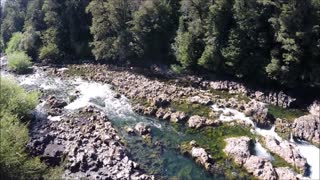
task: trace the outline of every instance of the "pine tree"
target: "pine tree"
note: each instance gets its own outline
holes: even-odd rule
[[[132,19],[132,0],[92,0],[87,8],[88,12],[92,13],[92,21],[91,32],[93,36],[93,41],[91,44],[93,47],[93,54],[97,60],[118,60],[123,61],[132,58],[132,53],[131,49],[132,43],[132,36],[129,30],[129,23]]]
[[[146,0],[140,5],[139,10],[134,13],[133,18],[131,31],[133,32],[134,42],[134,50],[138,57],[145,59],[148,61],[164,61],[169,58],[170,52],[170,44],[172,43],[174,35],[176,30],[177,18],[178,3],[176,1],[162,0],[157,1],[153,0]]]

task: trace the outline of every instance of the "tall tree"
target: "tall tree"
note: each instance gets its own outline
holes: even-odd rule
[[[93,36],[93,41],[91,44],[93,47],[93,54],[97,60],[118,60],[123,61],[132,58],[132,53],[131,49],[132,43],[132,36],[129,30],[129,23],[132,19],[132,0],[92,0],[87,8],[88,12],[92,13],[92,21],[91,32]]]
[[[208,16],[209,8],[213,1],[209,0],[182,0],[180,10],[181,16],[179,20],[179,26],[173,47],[177,61],[180,62],[183,67],[188,68],[192,68],[196,67],[197,63],[203,52],[205,47],[204,37],[205,35],[205,21]]]
[[[169,0],[146,0],[140,5],[139,10],[134,13],[133,18],[131,31],[132,31],[134,39],[134,50],[138,57],[145,59],[150,62],[151,61],[165,61],[169,59],[170,52],[171,50],[170,46],[173,40],[175,34],[178,15],[177,13],[178,9],[178,2]]]
[[[39,54],[40,59],[54,61],[64,57],[68,47],[69,47],[69,42],[64,40],[67,40],[68,29],[66,27],[65,22],[65,16],[64,12],[65,8],[63,0],[45,0],[42,9],[45,15],[44,20],[45,22],[47,27],[45,31],[43,32],[42,36],[43,46],[40,51],[40,56]]]
[[[5,1],[3,13],[2,15],[1,28],[0,37],[1,35],[2,42],[5,46],[8,41],[9,41],[11,37],[14,32],[22,31],[24,23],[24,19],[26,11],[27,5],[27,1],[25,0],[7,0],[9,1]]]

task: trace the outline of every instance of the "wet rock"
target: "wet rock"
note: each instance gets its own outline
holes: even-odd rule
[[[274,180],[278,179],[277,176],[276,172],[272,165],[270,161],[267,160],[257,156],[250,156],[246,161],[244,165],[244,167],[247,171],[260,179],[263,179]]]
[[[151,130],[150,126],[144,123],[140,122],[141,123],[136,124],[135,129],[140,135],[145,135],[150,134]]]
[[[315,116],[318,116],[320,119],[320,101],[314,101],[313,103],[309,108],[310,115],[311,114]]]
[[[153,177],[145,174],[135,166],[133,161],[128,158],[125,148],[117,132],[112,126],[104,114],[94,107],[86,107],[76,112],[64,115],[65,118],[59,122],[51,121],[45,123],[42,121],[32,124],[30,131],[30,136],[32,137],[29,148],[32,152],[36,152],[41,155],[44,160],[51,164],[61,162],[62,157],[65,157],[65,172],[62,179],[80,179],[82,178],[95,179],[99,177],[98,179],[153,179]],[[47,138],[41,138],[46,135],[51,135]],[[88,113],[87,111],[92,112],[92,114]]]
[[[177,111],[177,112],[172,113],[170,119],[171,122],[178,123],[184,121],[188,118],[188,115],[184,112]]]
[[[166,110],[162,108],[159,108],[156,113],[156,117],[159,119],[162,119],[166,113]]]
[[[268,108],[267,108],[265,103],[259,102],[255,100],[251,100],[246,106],[245,104],[245,110],[244,112],[247,116],[251,116],[258,127],[266,128],[270,128],[272,125],[274,121],[274,119],[268,112]]]
[[[296,145],[286,140],[278,140],[273,137],[269,136],[268,135],[265,139],[265,144],[268,149],[272,152],[278,155],[293,166],[297,168],[302,172],[305,173],[307,170],[309,165],[307,163],[306,159],[303,157],[301,155]]]
[[[250,146],[251,140],[249,137],[243,136],[244,137],[229,138],[225,140],[227,144],[225,148],[224,147],[224,152],[229,156],[233,158],[236,163],[240,165],[243,165],[251,155],[250,152]]]
[[[158,108],[161,107],[165,107],[169,105],[170,104],[170,100],[168,97],[167,99],[165,95],[161,95],[153,99],[152,105],[158,107]]]
[[[188,127],[191,128],[195,128],[197,129],[203,126],[204,126],[204,125],[206,121],[206,119],[197,115],[195,116],[191,116],[188,121]]]
[[[121,98],[121,95],[117,93],[117,95],[116,93],[113,97],[117,99]]]
[[[294,177],[293,179],[296,179],[296,176],[290,168],[274,168],[270,160],[266,159],[265,158],[253,155],[250,151],[250,149],[252,141],[251,139],[245,136],[241,137],[229,138],[225,140],[227,144],[224,150],[225,153],[235,161],[235,163],[239,165],[244,167],[248,172],[253,174],[256,177],[260,179],[288,179],[286,178],[291,179],[291,178],[288,177]]]
[[[316,144],[320,144],[320,116],[319,116],[311,114],[310,115],[306,115],[298,118],[296,119],[295,120],[293,124],[293,129],[292,134],[293,132],[293,137],[311,142]]]
[[[290,180],[294,180],[303,179],[301,178],[300,178],[298,174],[297,174],[291,169],[287,167],[277,167],[279,168],[275,168],[276,174],[277,172],[278,179]]]
[[[134,129],[131,128],[131,127],[127,127],[129,128],[126,128],[126,132],[129,134],[134,134]]]

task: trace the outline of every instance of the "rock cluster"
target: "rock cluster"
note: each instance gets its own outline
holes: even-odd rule
[[[261,91],[253,89],[247,88],[244,84],[233,81],[203,81],[201,86],[208,87],[209,87],[216,90],[223,90],[227,91],[231,93],[235,93],[244,94],[254,99],[271,104],[279,106],[286,108],[293,106],[297,99],[286,94],[282,91],[278,92],[272,91]]]
[[[64,116],[63,120],[57,122],[42,120],[33,124],[30,132],[32,138],[28,146],[33,155],[38,155],[49,164],[56,165],[65,160],[65,173],[63,178],[68,179],[77,179],[85,177],[89,179],[153,179],[153,177],[145,174],[139,169],[138,164],[130,160],[127,154],[126,150],[117,133],[103,113],[92,107],[86,107],[78,113],[74,113]]]
[[[272,152],[278,155],[284,159],[285,161],[289,163],[293,166],[297,168],[302,172],[304,173],[308,170],[309,166],[307,163],[306,159],[303,157],[301,155],[296,145],[286,140],[277,140],[276,138],[269,136],[268,135],[265,139],[265,144],[268,149]]]
[[[260,102],[255,100],[251,100],[248,104],[245,105],[245,109],[244,112],[247,116],[251,116],[253,120],[258,127],[269,128],[271,127],[274,122],[274,118],[268,113],[268,109],[265,103]]]
[[[267,159],[253,155],[250,151],[250,147],[252,143],[253,143],[251,139],[245,136],[241,137],[233,138],[229,138],[225,140],[227,144],[224,150],[225,153],[234,160],[234,162],[245,168],[248,172],[253,174],[255,176],[260,179],[268,179],[270,180],[275,179],[273,180],[280,179],[285,179],[289,176],[289,179],[298,179],[298,175],[288,168],[277,168],[273,167],[272,163]]]
[[[293,127],[292,134],[293,132],[293,137],[311,142],[316,144],[320,144],[320,116],[310,114],[298,118],[294,120]]]

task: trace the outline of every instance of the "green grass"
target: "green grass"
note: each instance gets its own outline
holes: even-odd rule
[[[231,94],[227,91],[223,90],[220,90],[210,89],[210,92],[211,94],[220,96],[220,98],[227,99],[227,100],[231,98],[234,98],[238,100],[238,101],[242,101],[242,100],[246,102],[249,102],[250,100],[250,98],[244,95],[240,94]]]
[[[292,121],[297,118],[299,117],[307,114],[308,113],[302,110],[296,109],[287,109],[277,106],[273,105],[269,105],[268,107],[269,113],[270,113],[276,118],[286,119],[290,121]]]
[[[212,110],[210,107],[198,104],[192,104],[185,102],[172,102],[170,106],[173,109],[177,111],[181,111],[187,113],[187,114],[192,116],[193,115],[197,115],[209,118],[210,117],[209,115]]]

